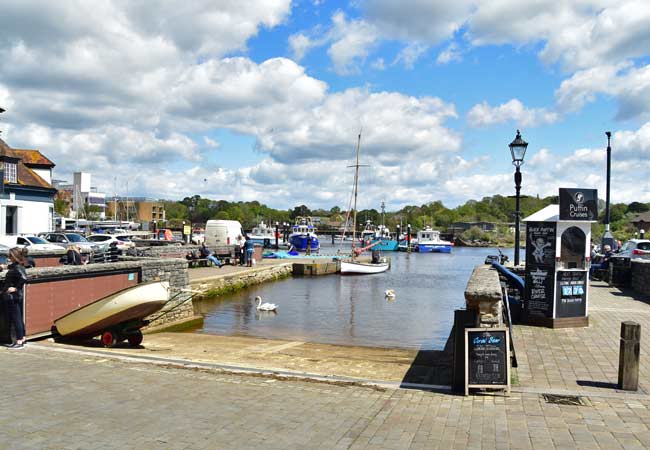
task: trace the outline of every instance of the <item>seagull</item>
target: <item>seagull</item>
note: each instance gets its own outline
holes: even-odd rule
[[[395,291],[392,289],[390,289],[385,291],[385,297],[388,299],[394,299],[395,297]]]
[[[267,311],[275,311],[278,307],[278,305],[271,303],[262,303],[262,299],[259,295],[254,298],[257,303],[256,309],[258,310]]]

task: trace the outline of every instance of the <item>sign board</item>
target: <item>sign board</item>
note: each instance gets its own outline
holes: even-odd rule
[[[526,317],[538,317],[553,318],[553,308],[555,280],[555,245],[557,228],[555,222],[527,222],[526,231],[526,261],[525,284],[525,295],[524,310]]]
[[[185,225],[183,228],[183,234],[188,235],[192,234],[191,233],[191,226],[189,225]]]
[[[587,270],[572,270],[568,271],[557,271],[556,318],[568,317],[582,317],[586,316]]]
[[[510,392],[510,367],[509,338],[507,328],[466,328],[465,333],[465,395],[469,394],[469,388],[504,388]]]
[[[598,218],[598,197],[596,189],[559,188],[559,219],[570,221],[596,221]]]

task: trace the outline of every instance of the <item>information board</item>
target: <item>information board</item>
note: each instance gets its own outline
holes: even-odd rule
[[[552,318],[555,284],[555,251],[557,227],[555,222],[528,222],[526,226],[526,257],[524,313],[526,317],[537,317]]]
[[[509,338],[507,328],[467,328],[465,332],[465,365],[466,383],[465,394],[468,395],[468,388],[495,388],[502,387],[509,391],[510,387],[510,367]]]
[[[556,313],[557,318],[576,317],[585,317],[586,315],[587,270],[572,270],[570,271],[557,271],[557,278]]]

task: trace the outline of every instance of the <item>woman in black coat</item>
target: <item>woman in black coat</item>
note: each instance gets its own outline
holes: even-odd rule
[[[23,318],[23,287],[27,279],[25,268],[25,256],[20,248],[11,248],[9,252],[8,258],[11,263],[7,266],[3,265],[3,269],[7,268],[2,296],[2,301],[9,303],[8,308],[10,313],[9,318],[10,325],[14,326],[16,342],[7,347],[14,349],[23,348],[25,340],[25,328]]]

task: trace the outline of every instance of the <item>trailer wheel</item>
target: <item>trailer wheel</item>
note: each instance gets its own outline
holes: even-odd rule
[[[107,330],[108,331],[104,331],[101,337],[101,341],[104,347],[109,348],[113,347],[117,342],[117,338],[113,331]]]
[[[130,347],[137,347],[142,343],[143,339],[143,335],[141,331],[137,330],[131,334],[129,334],[127,338]]]

